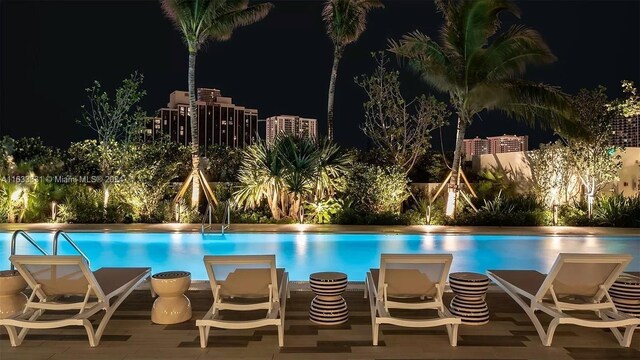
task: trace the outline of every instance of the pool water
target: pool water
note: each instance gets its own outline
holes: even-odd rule
[[[193,279],[202,280],[208,278],[202,261],[203,255],[260,254],[276,254],[277,267],[285,267],[294,281],[307,281],[310,273],[321,271],[338,271],[346,273],[351,281],[363,281],[368,268],[379,267],[380,253],[452,253],[454,257],[451,271],[467,271],[484,273],[488,269],[532,269],[546,272],[560,252],[593,253],[628,253],[635,257],[626,270],[640,271],[640,237],[564,236],[465,235],[449,234],[341,234],[319,233],[229,233],[224,235],[191,233],[123,233],[107,232],[103,233],[71,232],[70,236],[89,257],[92,269],[117,266],[151,266],[153,272],[183,270],[191,272]],[[10,240],[12,233],[0,231],[0,269],[9,269]],[[51,250],[53,233],[29,233],[46,250]],[[36,254],[35,249],[23,239],[18,239],[16,254]],[[61,237],[59,253],[64,255],[77,254]]]

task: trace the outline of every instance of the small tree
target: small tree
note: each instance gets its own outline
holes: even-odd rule
[[[544,202],[547,206],[551,207],[567,201],[570,193],[571,184],[575,184],[575,171],[569,153],[569,149],[559,141],[541,145],[539,150],[530,153],[529,161],[532,175],[533,191],[539,201]]]
[[[621,167],[620,157],[613,155],[616,149],[608,143],[612,132],[612,121],[617,112],[611,108],[605,92],[606,88],[601,86],[593,90],[581,89],[578,94],[572,97],[571,101],[577,121],[585,131],[585,135],[581,137],[564,136],[564,140],[568,145],[568,152],[569,158],[583,187],[587,199],[589,220],[591,218],[594,199],[598,193],[607,183],[616,179],[618,171]]]
[[[146,114],[137,105],[147,93],[140,88],[144,76],[135,72],[128,78],[123,80],[122,85],[116,90],[113,98],[103,89],[99,81],[95,81],[93,86],[86,89],[89,102],[89,107],[82,105],[82,116],[79,122],[97,132],[100,149],[95,149],[92,155],[97,155],[97,160],[99,164],[100,174],[104,178],[109,175],[113,175],[114,163],[118,161],[121,143],[125,145],[130,143],[141,135],[141,128]],[[103,205],[105,214],[109,200],[111,183],[102,181],[103,196]]]
[[[406,101],[400,91],[399,73],[388,69],[388,61],[383,52],[372,54],[376,62],[377,66],[373,74],[369,76],[362,75],[354,80],[366,93],[369,99],[364,103],[365,115],[365,121],[362,130],[373,142],[379,149],[389,164],[398,166],[403,169],[405,175],[409,173],[420,156],[424,155],[430,147],[431,132],[441,126],[447,124],[446,118],[450,115],[446,105],[433,97],[422,95]]]
[[[611,109],[618,112],[619,115],[625,118],[631,118],[640,116],[640,96],[635,86],[633,81],[627,80],[622,80],[621,84],[623,92],[627,97],[624,99],[613,101],[610,106]]]
[[[136,139],[140,134],[145,114],[138,105],[147,92],[141,88],[144,76],[135,72],[128,78],[124,79],[121,86],[115,92],[113,98],[103,89],[100,82],[95,81],[93,86],[85,89],[89,100],[89,106],[83,105],[80,123],[90,128],[97,133],[99,142],[103,145],[113,141],[121,141],[128,143]]]

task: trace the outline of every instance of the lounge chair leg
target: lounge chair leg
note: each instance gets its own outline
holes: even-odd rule
[[[548,330],[547,330],[545,338],[543,340],[543,345],[546,346],[551,346],[554,334],[556,329],[559,324],[559,319],[555,318],[550,322],[550,324]]]
[[[278,332],[278,337],[279,347],[283,347],[284,345],[284,327],[282,323],[281,324],[277,326]]]
[[[448,334],[449,336],[451,346],[455,347],[457,346],[457,342],[458,334],[459,324],[448,324],[450,325],[446,325]]]
[[[368,278],[366,277],[365,276],[364,292],[364,298],[367,299],[368,297]]]
[[[9,336],[10,342],[12,347],[15,347],[20,346],[25,336],[19,336],[15,326],[11,326],[5,325],[5,327]],[[22,331],[21,334],[22,335]]]
[[[631,342],[632,338],[634,332],[637,327],[637,325],[628,325],[630,326],[625,326],[625,330],[623,335],[618,328],[610,328],[610,329],[622,347],[630,347]]]
[[[99,344],[100,338],[101,337],[96,335],[98,334],[94,334],[93,326],[89,320],[85,319],[83,321],[83,325],[82,325],[85,329],[87,333],[88,339],[91,347],[95,347]]]
[[[208,339],[208,330],[209,328],[205,326],[199,326],[200,340],[200,346],[201,348],[205,348],[207,347]]]
[[[379,345],[378,344],[379,328],[379,324],[375,323],[375,320],[372,326],[373,344],[375,346]]]
[[[637,327],[637,325],[630,325],[632,326],[627,326],[625,329],[624,336],[620,342],[621,346],[626,347],[630,347],[631,342],[632,338],[634,332]]]

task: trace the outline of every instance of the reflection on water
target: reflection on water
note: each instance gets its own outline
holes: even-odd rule
[[[93,269],[109,266],[151,266],[154,272],[177,270],[191,271],[193,279],[206,279],[206,271],[201,260],[205,254],[219,255],[240,254],[276,254],[277,266],[288,268],[291,280],[307,280],[310,273],[320,271],[339,271],[347,273],[350,280],[362,281],[368,268],[379,267],[380,253],[452,253],[454,257],[451,271],[463,271],[484,272],[488,269],[532,269],[545,272],[550,268],[560,252],[591,253],[627,253],[635,256],[628,270],[640,271],[640,237],[552,236],[472,235],[440,234],[322,234],[301,232],[284,234],[270,233],[266,234],[258,233],[243,234],[237,233],[201,235],[197,233],[109,233],[71,233],[72,237],[89,257]],[[10,238],[12,233],[0,233],[0,269],[9,268]],[[53,233],[31,233],[36,241],[47,250],[51,250]],[[33,247],[25,241],[18,241],[17,254],[36,254]],[[61,241],[59,254],[75,254],[74,250],[65,242]]]
[[[435,240],[435,236],[430,234],[427,234],[422,236],[421,249],[426,252],[433,251],[435,248],[436,241]]]

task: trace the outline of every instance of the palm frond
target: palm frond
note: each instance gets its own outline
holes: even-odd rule
[[[236,9],[222,14],[217,17],[215,22],[211,25],[207,33],[208,36],[215,40],[220,41],[228,40],[231,36],[234,30],[240,27],[253,24],[261,20],[268,15],[273,6],[271,3],[263,3],[240,9]]]
[[[460,79],[456,78],[456,72],[453,65],[450,60],[446,55],[440,45],[424,34],[417,30],[403,36],[399,41],[389,40],[389,46],[388,50],[400,58],[406,59],[410,67],[420,74],[424,80],[437,89],[444,92],[450,91],[460,84]]]
[[[575,120],[569,96],[555,87],[549,85],[523,80],[508,79],[504,81],[479,86],[469,94],[468,105],[479,111],[478,109],[499,110],[512,117],[532,127],[538,124],[543,128],[550,128],[560,132],[580,134],[584,131]]]
[[[383,7],[383,4],[378,0],[327,0],[322,12],[322,17],[326,25],[327,30],[327,34],[337,48],[343,47],[357,40],[366,28],[366,16],[371,9]]]
[[[460,57],[466,64],[473,57],[475,53],[485,45],[490,37],[500,28],[500,21],[498,15],[505,10],[519,17],[520,11],[514,3],[508,0],[476,0],[474,1],[458,1],[454,3],[453,1],[442,2],[437,6],[442,11],[445,18],[445,22],[441,30],[443,48],[454,57]]]
[[[546,43],[537,31],[521,26],[514,25],[507,32],[500,34],[488,48],[476,57],[470,67],[474,71],[473,76],[473,80],[478,81],[494,81],[509,78],[524,73],[528,65],[538,65],[551,63],[558,59],[553,54]]]
[[[198,51],[207,40],[211,39],[221,41],[230,38],[234,30],[239,27],[255,23],[265,17],[272,7],[272,3],[263,3],[248,7],[248,0],[161,0],[161,5],[166,16],[173,21],[177,28],[181,31],[184,40],[190,51]]]

